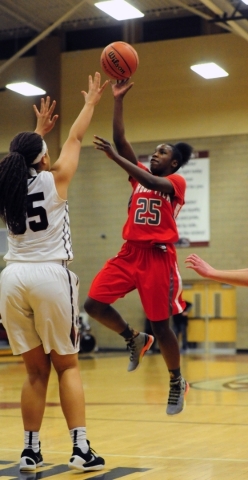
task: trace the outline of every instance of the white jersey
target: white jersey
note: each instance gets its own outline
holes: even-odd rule
[[[51,172],[43,171],[41,173],[28,179],[27,213],[26,226],[26,232],[20,235],[13,235],[10,231],[8,235],[8,251],[4,258],[7,261],[41,262],[52,261],[71,261],[73,258],[70,229],[69,218],[68,202],[60,198],[57,192],[53,175]]]

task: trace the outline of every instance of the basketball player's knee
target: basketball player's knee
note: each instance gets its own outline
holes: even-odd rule
[[[85,302],[84,304],[84,308],[87,313],[93,318],[94,318],[103,312],[103,311],[106,307],[105,305],[89,297],[88,297]]]
[[[34,384],[38,382],[46,385],[48,383],[50,374],[50,370],[48,371],[43,371],[39,369],[35,369],[37,370],[29,371],[28,374],[29,383]]]
[[[165,320],[161,321],[151,322],[152,329],[153,333],[158,340],[161,338],[162,339],[167,335],[170,330],[169,322],[168,320]]]
[[[55,370],[59,378],[66,372],[68,371],[77,370],[78,368],[78,354],[61,355],[55,354],[57,355],[53,355],[52,362]]]
[[[90,316],[93,309],[94,304],[94,300],[88,297],[87,298],[84,304],[84,309]]]

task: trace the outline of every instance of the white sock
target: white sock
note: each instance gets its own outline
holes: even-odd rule
[[[82,451],[83,453],[87,453],[89,449],[88,442],[87,444],[86,437],[86,427],[78,427],[70,430],[70,434],[73,444],[74,447],[79,447]]]
[[[25,449],[30,448],[36,453],[38,453],[40,448],[39,443],[39,432],[28,431],[24,431],[24,447]]]

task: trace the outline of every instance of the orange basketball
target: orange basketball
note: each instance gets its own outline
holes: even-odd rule
[[[130,44],[121,41],[117,41],[112,43],[105,47],[101,55],[100,60],[101,68],[109,78],[120,80],[130,78],[135,72],[138,66],[139,62],[138,54],[134,48]]]

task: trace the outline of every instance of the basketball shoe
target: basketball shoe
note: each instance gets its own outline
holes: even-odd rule
[[[140,332],[137,336],[127,340],[127,346],[130,351],[130,361],[127,370],[130,372],[135,370],[139,365],[145,353],[149,350],[152,345],[154,341],[154,337],[151,335],[145,334],[147,333]]]
[[[103,458],[97,455],[95,451],[90,447],[90,443],[87,439],[87,441],[89,448],[89,449],[87,453],[83,453],[81,449],[78,447],[73,447],[73,450],[72,455],[68,464],[69,468],[78,470],[83,471],[92,471],[101,470],[104,468],[105,462]]]
[[[25,449],[24,449],[21,455],[20,464],[20,468],[19,466],[20,471],[35,471],[37,467],[39,467],[43,465],[43,458],[41,453],[41,449],[38,450],[40,451],[36,453],[31,449],[33,448],[27,448]],[[40,447],[40,442],[39,445]]]
[[[189,390],[189,385],[187,381],[183,378],[181,376],[179,379],[170,381],[170,388],[168,402],[166,412],[169,415],[174,415],[180,413],[184,408],[186,404],[185,397]]]

